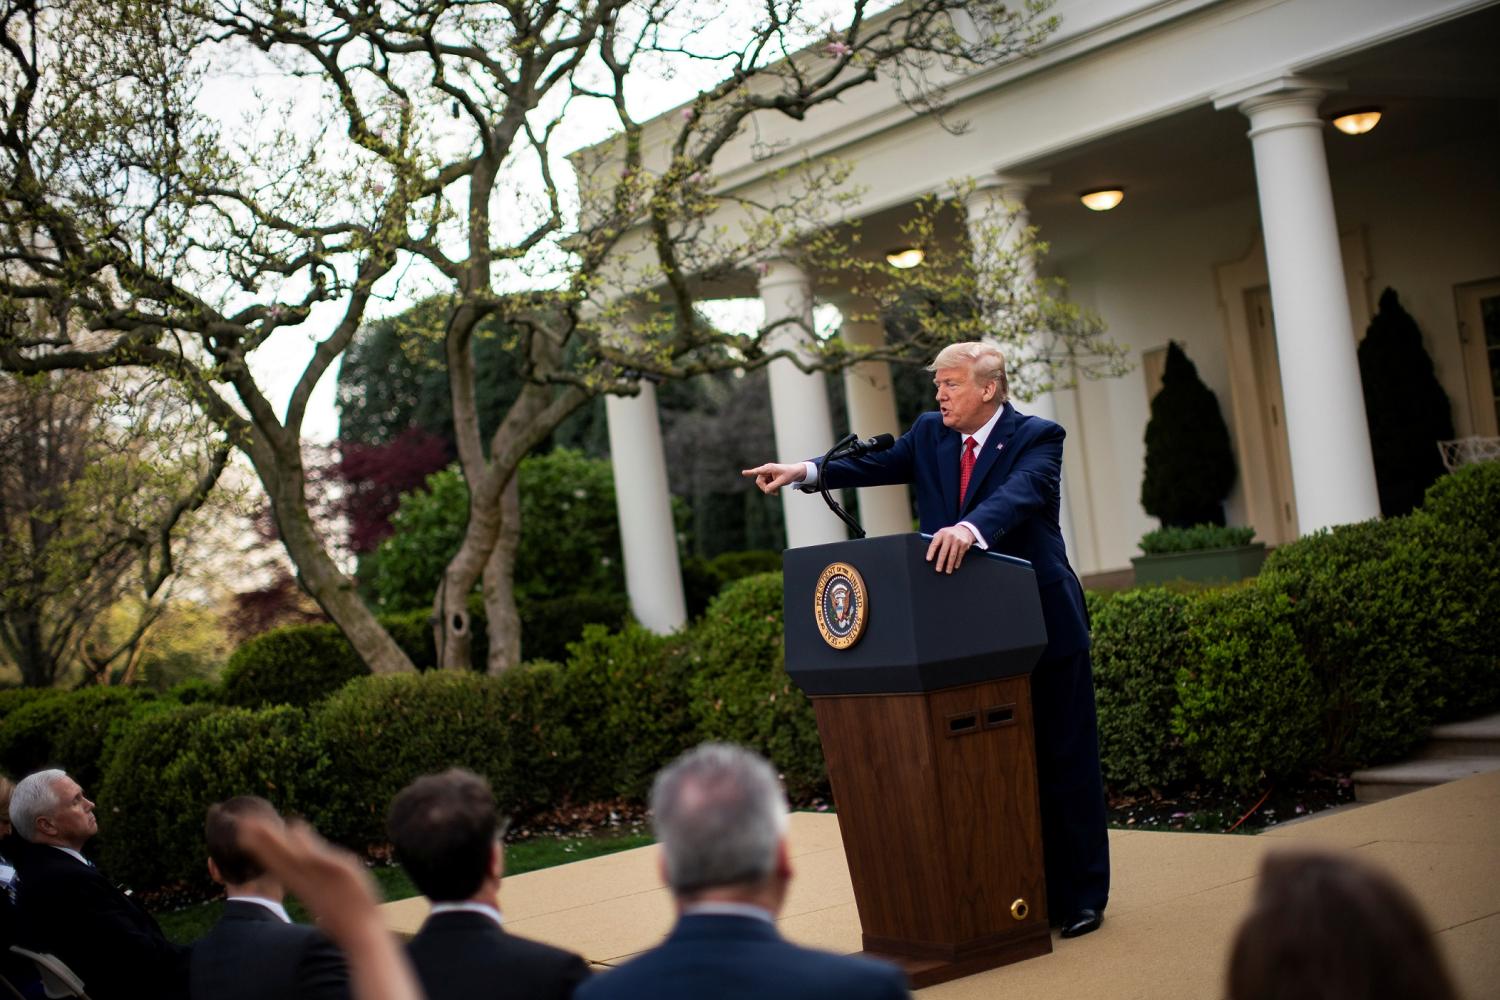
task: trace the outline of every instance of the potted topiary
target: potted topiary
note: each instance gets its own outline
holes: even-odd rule
[[[1254,528],[1245,526],[1224,526],[1204,523],[1188,527],[1168,527],[1149,532],[1139,542],[1144,555],[1132,558],[1136,585],[1158,584],[1181,580],[1210,583],[1235,581],[1256,575],[1266,556],[1266,544],[1253,541]]]

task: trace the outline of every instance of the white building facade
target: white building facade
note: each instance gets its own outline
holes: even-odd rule
[[[756,137],[775,156],[755,159],[749,147],[730,147],[718,165],[722,187],[749,195],[779,168],[811,156],[836,156],[854,167],[851,182],[865,192],[856,213],[874,233],[895,228],[915,200],[967,177],[1025,211],[1051,249],[1041,269],[1067,281],[1071,299],[1097,312],[1137,365],[1131,373],[1052,394],[1020,409],[1050,415],[1068,430],[1064,483],[1070,559],[1086,580],[1126,572],[1140,536],[1157,525],[1138,505],[1152,381],[1168,341],[1180,342],[1220,401],[1240,467],[1225,513],[1271,544],[1380,514],[1356,353],[1382,289],[1393,287],[1418,324],[1449,400],[1457,435],[1496,435],[1496,397],[1500,384],[1500,58],[1500,4],[1487,0],[1058,0],[1059,30],[1038,53],[958,79],[950,89],[968,129],[957,136],[911,111],[881,84],[861,88],[797,121],[767,120]],[[874,368],[846,375],[851,427],[831,427],[824,381],[791,367],[771,378],[779,460],[805,459],[848,429],[864,435],[896,430],[887,372]],[[676,589],[676,553],[632,550],[632,599],[659,631],[680,626],[681,602],[646,595]],[[769,319],[842,296],[787,261],[760,267],[759,290]],[[793,546],[842,539],[843,527],[814,500],[787,499],[788,541]],[[900,491],[861,501],[873,533],[910,530]],[[1379,109],[1380,124],[1363,135],[1344,135],[1329,123],[1344,110]],[[1124,190],[1123,203],[1107,213],[1084,208],[1079,193],[1104,186]],[[644,482],[638,465],[616,487],[661,502],[665,482]],[[624,536],[668,544],[659,532],[624,523]],[[652,429],[634,405],[630,438]],[[622,519],[642,517],[643,503],[621,503]],[[854,338],[879,337],[879,328],[845,331]]]

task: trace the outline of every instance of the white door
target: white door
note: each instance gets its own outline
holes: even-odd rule
[[[1500,436],[1500,279],[1473,285],[1462,286],[1456,289],[1460,334],[1463,344],[1472,431],[1477,436],[1493,437]]]
[[[1245,292],[1247,316],[1262,440],[1266,443],[1267,467],[1263,469],[1243,469],[1241,475],[1259,477],[1267,484],[1273,505],[1276,524],[1254,526],[1260,539],[1274,546],[1297,538],[1296,510],[1274,323],[1269,286],[1262,286]]]

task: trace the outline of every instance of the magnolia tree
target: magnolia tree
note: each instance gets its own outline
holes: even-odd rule
[[[728,145],[776,115],[795,119],[881,80],[918,111],[960,128],[946,113],[943,80],[1027,52],[1054,28],[1043,0],[910,0],[904,3],[768,1],[755,5],[697,5],[674,0],[388,0],[0,0],[3,35],[0,225],[6,268],[0,276],[0,368],[21,373],[147,365],[195,388],[195,401],[246,455],[262,481],[299,580],[377,673],[412,668],[360,599],[309,516],[301,432],[313,391],[386,298],[438,298],[458,460],[470,499],[466,531],[434,600],[441,663],[468,664],[466,596],[483,579],[492,671],[514,664],[519,647],[511,581],[518,533],[517,463],[571,413],[597,395],[637,393],[640,380],[760,367],[783,355],[807,369],[829,369],[868,357],[926,360],[940,344],[981,332],[1006,344],[1042,344],[1043,379],[1113,357],[1096,324],[1030,281],[1031,236],[976,227],[967,239],[933,240],[928,265],[898,277],[858,255],[846,166],[824,159],[782,173],[764,196],[733,198],[717,190],[713,167]],[[725,332],[700,319],[693,303],[705,280],[768,254],[795,251],[879,304],[900,302],[919,319],[880,350]],[[523,384],[493,433],[483,436],[477,416],[475,338],[484,325],[502,330]],[[636,116],[640,93],[702,65],[715,80],[676,111],[648,122]],[[310,348],[286,402],[279,406],[250,363],[298,338]],[[560,154],[587,110],[607,116],[613,138],[578,157],[580,184]],[[952,204],[937,199],[917,209],[913,230],[938,233]],[[22,320],[32,302],[68,318],[59,331],[40,333]],[[264,88],[241,121],[224,112],[253,82]]]

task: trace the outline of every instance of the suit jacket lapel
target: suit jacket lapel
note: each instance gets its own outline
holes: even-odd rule
[[[985,493],[979,488],[985,478],[993,472],[1003,473],[1011,465],[1012,453],[1006,448],[1020,421],[1019,415],[1007,401],[1000,416],[976,459],[964,505],[961,514],[975,506]]]
[[[936,452],[939,473],[938,477],[945,511],[956,511],[958,507],[958,499],[960,448],[961,436],[939,422],[937,426],[938,438]]]

